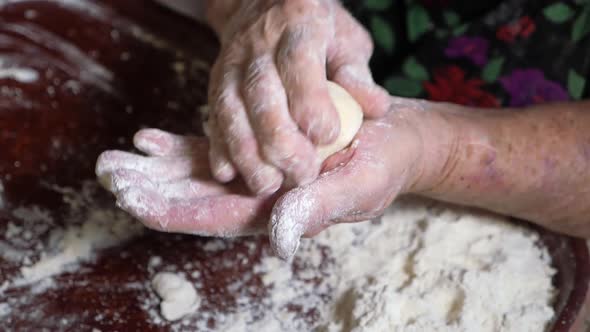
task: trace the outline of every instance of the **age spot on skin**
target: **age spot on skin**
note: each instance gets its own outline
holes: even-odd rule
[[[586,163],[590,163],[590,141],[586,142],[584,142],[579,145],[579,151],[581,155]]]
[[[494,151],[485,151],[480,158],[480,164],[485,167],[488,167],[492,165],[496,159],[496,152]],[[469,154],[469,150],[468,148],[468,152]]]

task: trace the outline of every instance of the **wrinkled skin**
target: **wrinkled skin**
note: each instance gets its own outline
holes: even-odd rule
[[[263,195],[273,194],[280,188],[308,184],[318,176],[321,164],[315,153],[314,145],[330,143],[339,135],[338,116],[328,94],[327,79],[340,84],[361,104],[367,117],[383,116],[388,94],[374,83],[368,65],[373,48],[371,39],[362,26],[335,0],[307,0],[285,1],[260,0],[246,1],[224,0],[209,3],[208,20],[220,39],[221,52],[212,69],[209,88],[210,119],[208,128],[210,136],[209,161],[213,177],[224,184],[240,175],[251,192]]]
[[[115,194],[119,206],[151,228],[163,231],[196,234],[210,236],[235,236],[269,232],[272,246],[281,258],[288,258],[293,255],[302,235],[312,236],[333,223],[365,220],[378,215],[411,183],[420,158],[421,140],[412,122],[406,119],[404,110],[390,111],[382,119],[365,121],[351,147],[329,158],[324,165],[326,169],[331,168],[310,184],[288,191],[265,196],[250,196],[244,183],[238,180],[224,185],[215,181],[209,171],[206,152],[207,142],[204,138],[178,136],[153,129],[142,130],[135,136],[135,144],[146,156],[119,151],[107,151],[100,156],[96,171],[103,184]]]

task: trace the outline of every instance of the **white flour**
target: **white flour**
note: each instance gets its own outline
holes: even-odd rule
[[[370,222],[333,226],[312,240],[303,240],[293,266],[267,254],[254,268],[254,274],[259,276],[269,291],[262,299],[247,296],[246,283],[252,276],[247,274],[230,286],[235,293],[237,305],[227,308],[230,314],[200,309],[181,322],[168,325],[174,330],[183,330],[187,326],[200,331],[369,331],[373,332],[386,331],[543,331],[553,316],[552,302],[556,292],[551,282],[555,270],[551,268],[548,252],[537,244],[538,236],[525,228],[506,223],[501,218],[433,207],[413,206],[398,203],[391,208],[380,222]],[[204,323],[209,320],[216,321],[214,329]]]
[[[30,283],[62,272],[66,266],[89,259],[94,251],[114,246],[140,234],[143,230],[139,223],[132,221],[123,212],[112,210],[97,210],[88,212],[87,221],[80,225],[71,225],[66,228],[58,228],[50,233],[50,241],[53,245],[51,249],[52,253],[43,252],[39,260],[32,265],[23,267],[21,271],[23,278],[18,283]]]
[[[142,289],[138,299],[154,326],[167,326],[173,331],[189,330],[208,331],[479,331],[542,331],[553,315],[552,302],[556,292],[551,285],[552,269],[547,251],[537,245],[538,236],[525,228],[504,223],[502,218],[397,202],[380,221],[333,226],[312,240],[303,239],[292,264],[272,256],[266,247],[260,262],[248,260],[260,248],[254,240],[209,240],[202,249],[211,253],[222,252],[241,242],[247,249],[245,253],[214,261],[215,266],[248,266],[242,275],[233,277],[225,290],[235,298],[235,302],[224,304],[222,309],[214,309],[215,295],[208,295],[201,269],[203,262],[188,262],[179,266],[154,255],[147,266],[149,276],[142,282],[121,286]],[[93,184],[80,192],[58,188],[71,210],[71,219],[83,221],[62,227],[55,223],[50,212],[35,206],[25,206],[11,210],[23,224],[10,224],[5,229],[5,242],[0,241],[0,252],[6,260],[24,265],[19,275],[0,284],[0,318],[23,314],[28,318],[43,317],[35,296],[57,286],[51,276],[66,271],[77,271],[80,262],[94,258],[96,250],[116,245],[143,232],[141,225],[113,207],[88,207],[97,185]],[[11,289],[33,283],[28,295],[5,297]],[[26,247],[41,234],[50,234],[45,241]],[[149,282],[160,271],[174,272],[154,279],[153,289]],[[24,307],[36,307],[32,312],[20,311]],[[260,286],[253,286],[252,280],[259,280]]]
[[[67,188],[54,187],[53,190],[61,194],[69,209],[64,226],[57,225],[50,211],[34,205],[12,208],[12,216],[19,220],[19,225],[9,222],[5,230],[4,236],[0,238],[0,257],[20,266],[20,275],[2,281],[0,285],[0,318],[11,314],[24,315],[33,319],[33,312],[13,312],[12,308],[35,304],[35,296],[42,293],[56,285],[52,277],[65,272],[79,270],[79,264],[95,258],[98,250],[115,246],[143,233],[144,227],[125,213],[110,205],[106,207],[95,207],[91,204],[96,190],[101,190],[96,183],[90,181],[85,184],[80,192]],[[28,293],[21,293],[18,297],[2,296],[4,292],[30,286]]]

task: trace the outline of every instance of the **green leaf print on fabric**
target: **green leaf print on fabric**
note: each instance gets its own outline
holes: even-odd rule
[[[377,11],[381,11],[390,8],[393,2],[393,0],[365,0],[364,2],[364,6],[368,9]]]
[[[424,34],[429,31],[432,27],[432,23],[430,18],[426,10],[422,6],[418,5],[412,5],[408,10],[407,18],[408,32],[408,37],[411,42],[414,42],[420,38]]]
[[[465,34],[465,33],[469,27],[469,24],[466,23],[454,28],[452,32],[454,36],[459,36]]]
[[[444,29],[438,29],[436,30],[435,31],[435,36],[439,39],[443,39],[448,37],[449,33],[449,31]]]
[[[571,38],[575,42],[577,42],[584,38],[590,31],[590,5],[586,5],[586,6],[580,14],[576,19],[573,25],[572,34]]]
[[[419,63],[417,61],[414,57],[408,57],[404,63],[402,68],[405,75],[410,78],[417,81],[425,81],[429,80],[429,75],[427,69]]]
[[[554,23],[563,23],[569,20],[576,13],[568,5],[562,2],[561,2],[550,5],[543,10],[544,16],[550,21]]]
[[[489,83],[494,83],[497,79],[500,74],[505,60],[504,57],[500,57],[490,60],[488,63],[484,68],[482,72],[482,76],[483,80]]]
[[[385,87],[391,95],[406,97],[416,97],[420,95],[422,91],[422,84],[417,81],[397,76],[399,77],[392,77],[386,80],[384,84]]]
[[[446,11],[442,13],[446,24],[450,27],[454,27],[458,25],[460,22],[460,18],[458,14],[452,11]]]
[[[382,47],[386,52],[390,53],[393,51],[395,44],[395,35],[392,26],[386,21],[380,17],[375,15],[371,18],[370,25],[372,34],[378,46]]]
[[[584,77],[583,77],[574,70],[570,69],[568,76],[568,85],[567,83],[569,93],[571,97],[577,100],[581,99],[582,95],[584,91],[586,81]]]

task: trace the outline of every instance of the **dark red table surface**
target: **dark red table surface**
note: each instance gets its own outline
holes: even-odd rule
[[[180,133],[200,133],[197,108],[206,101],[206,87],[209,67],[217,51],[216,39],[209,31],[146,0],[112,0],[80,1],[21,1],[0,5],[0,59],[37,70],[40,78],[33,83],[0,78],[0,179],[4,188],[4,207],[0,206],[0,241],[5,234],[8,222],[19,223],[11,211],[18,206],[36,206],[50,211],[56,227],[72,220],[63,193],[56,192],[55,185],[82,191],[83,184],[94,179],[94,164],[99,153],[107,149],[131,149],[131,136],[141,127],[156,127]],[[147,290],[141,287],[125,287],[148,281],[148,260],[155,254],[174,266],[182,267],[188,263],[199,266],[205,294],[204,308],[231,310],[236,298],[228,289],[229,284],[252,266],[268,248],[265,239],[234,240],[226,243],[226,250],[212,252],[202,248],[208,239],[149,232],[123,245],[104,250],[93,260],[83,263],[79,270],[55,276],[58,286],[20,303],[8,317],[0,317],[0,325],[7,330],[24,331],[89,331],[95,328],[105,331],[168,331],[169,326],[155,324],[138,298],[146,297]],[[20,265],[4,259],[0,257],[0,283],[19,274]],[[87,209],[112,205],[114,200],[106,192],[98,190],[92,193]],[[248,283],[255,296],[263,296],[264,292],[259,277],[255,276]],[[3,296],[22,297],[31,290],[25,287],[8,291]],[[33,234],[29,244],[47,240],[48,231]],[[248,264],[218,264],[214,262],[236,262],[246,256]],[[248,250],[246,241],[257,243],[255,250]],[[579,317],[577,330],[582,331],[583,322]],[[305,314],[313,320],[314,312]]]

